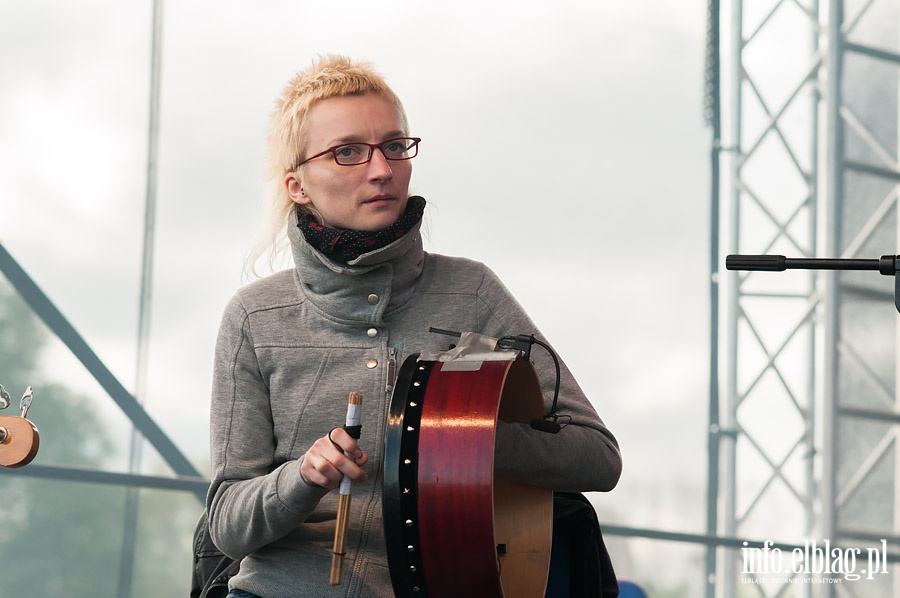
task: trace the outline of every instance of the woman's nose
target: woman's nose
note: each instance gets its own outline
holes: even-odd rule
[[[370,179],[375,180],[383,180],[392,178],[392,169],[390,163],[386,158],[380,149],[375,149],[368,165],[368,171]]]

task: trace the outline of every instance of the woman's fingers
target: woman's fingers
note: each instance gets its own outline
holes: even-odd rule
[[[328,435],[318,439],[306,453],[301,463],[300,470],[301,475],[307,483],[331,489],[337,487],[344,475],[355,481],[365,481],[368,477],[366,472],[360,468],[368,462],[368,455],[360,449],[357,442],[343,428],[337,428]],[[345,450],[352,458],[344,455]]]

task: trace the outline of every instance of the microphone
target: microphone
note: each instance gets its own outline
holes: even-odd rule
[[[787,258],[782,255],[728,255],[726,258],[726,269],[731,270],[772,271],[783,271],[787,269]]]
[[[543,432],[555,434],[561,430],[562,426],[558,423],[557,405],[560,383],[560,366],[557,356],[550,346],[531,335],[518,335],[514,337],[506,337],[499,339],[498,346],[517,349],[523,351],[527,360],[530,356],[530,349],[532,345],[537,344],[545,349],[551,356],[555,366],[556,375],[554,395],[550,410],[540,419],[532,419],[530,423],[531,428]]]

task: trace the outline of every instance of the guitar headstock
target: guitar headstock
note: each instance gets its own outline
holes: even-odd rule
[[[39,446],[39,432],[31,421],[21,416],[0,416],[0,437],[5,437],[0,443],[0,466],[11,468],[22,467],[31,462],[37,454]]]
[[[33,460],[38,451],[40,438],[37,428],[26,416],[33,398],[33,388],[29,386],[21,399],[21,416],[0,416],[0,466],[4,467],[13,468],[25,466]],[[9,406],[9,395],[0,384],[0,410]]]

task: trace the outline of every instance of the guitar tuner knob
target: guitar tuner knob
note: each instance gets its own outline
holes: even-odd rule
[[[11,399],[10,395],[3,386],[4,385],[0,384],[0,409],[5,409],[9,406]]]
[[[25,391],[20,402],[21,417],[26,418],[34,396],[32,387],[28,386]]]

